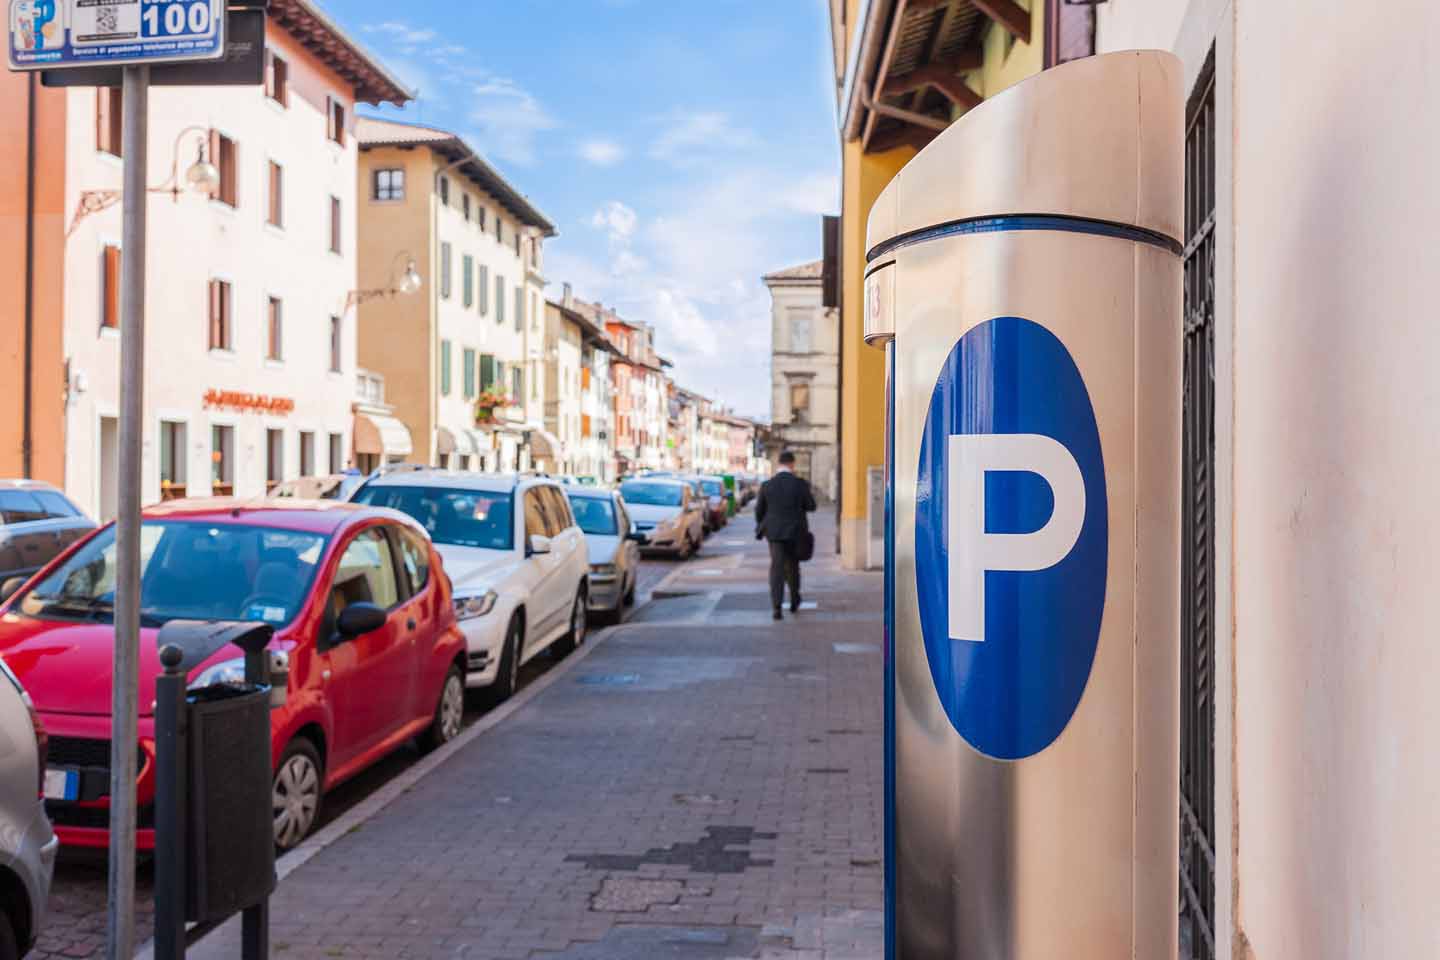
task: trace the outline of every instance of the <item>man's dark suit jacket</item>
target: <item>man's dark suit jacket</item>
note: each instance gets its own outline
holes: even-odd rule
[[[761,531],[769,541],[796,542],[808,529],[807,512],[817,510],[817,505],[808,482],[792,473],[782,471],[762,484],[755,508],[755,515]]]

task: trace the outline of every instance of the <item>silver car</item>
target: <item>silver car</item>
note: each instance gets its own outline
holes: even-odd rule
[[[0,584],[13,578],[26,578],[92,530],[96,525],[59,491],[45,483],[31,480],[0,480]]]
[[[44,811],[42,798],[45,788],[47,739],[34,707],[9,668],[0,660],[0,783],[0,960],[12,960],[26,954],[38,936],[48,898],[59,842]]]
[[[623,498],[617,491],[574,486],[565,488],[575,517],[586,538],[589,564],[588,608],[591,615],[617,622],[626,606],[634,603],[640,560],[639,543],[644,537],[634,526]]]

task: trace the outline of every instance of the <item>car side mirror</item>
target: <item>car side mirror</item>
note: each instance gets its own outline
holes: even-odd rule
[[[642,544],[648,542],[648,537],[635,526],[634,527],[633,523],[627,534],[627,539]]]
[[[387,617],[386,612],[377,605],[367,602],[358,602],[348,605],[340,614],[337,621],[337,631],[342,639],[350,640],[381,629],[385,624]]]
[[[27,578],[22,576],[17,576],[6,579],[0,586],[0,604],[8,601],[25,583]]]
[[[542,535],[537,534],[529,536],[528,547],[528,551],[530,555],[539,555],[550,554],[552,547],[552,542],[550,537]]]

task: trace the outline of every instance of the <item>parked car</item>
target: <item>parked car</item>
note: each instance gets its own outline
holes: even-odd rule
[[[45,791],[48,738],[46,730],[28,695],[2,658],[0,663],[0,743],[6,746],[0,753],[0,960],[15,960],[29,950],[38,936],[45,913],[59,842],[45,813],[42,797]]]
[[[642,553],[664,553],[687,559],[697,551],[704,540],[702,501],[693,493],[691,485],[678,479],[646,477],[628,480],[621,484],[620,493],[637,528],[646,538],[641,545]]]
[[[94,529],[95,524],[58,490],[46,483],[30,480],[0,480],[0,584],[14,577],[28,577]]]
[[[441,558],[420,526],[403,514],[333,502],[220,500],[174,501],[145,510],[141,530],[141,616],[138,799],[140,810],[139,849],[153,849],[154,729],[151,694],[160,667],[156,639],[159,628],[174,619],[266,622],[276,630],[270,648],[289,653],[290,667],[286,705],[271,712],[275,841],[282,850],[297,845],[317,821],[323,794],[416,736],[431,747],[458,735],[463,717],[465,652]],[[51,564],[0,606],[0,653],[28,690],[50,735],[46,806],[64,845],[107,847],[116,528],[109,524]],[[191,671],[192,687],[243,679],[243,653],[228,646]]]
[[[573,512],[586,539],[589,567],[588,609],[594,615],[618,622],[625,606],[633,604],[639,575],[640,554],[638,541],[644,537],[635,529],[623,498],[618,492],[594,488],[580,487],[567,490]]]
[[[454,607],[468,648],[468,687],[487,689],[489,701],[501,702],[515,691],[521,665],[549,648],[563,655],[584,642],[587,624],[588,566],[585,537],[574,518],[563,488],[552,479],[534,475],[499,475],[431,469],[383,473],[372,478],[354,494],[354,501],[403,511],[423,526],[443,557],[454,588]]]
[[[708,521],[713,530],[717,530],[727,525],[729,517],[729,503],[722,478],[715,476],[701,476],[699,480],[705,498]]]

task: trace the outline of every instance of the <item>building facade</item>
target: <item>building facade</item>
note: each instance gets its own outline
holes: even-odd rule
[[[763,278],[772,299],[771,365],[772,369],[771,443],[796,454],[796,472],[810,481],[818,498],[834,499],[838,477],[839,351],[839,311],[822,307],[822,262],[816,261],[768,274]]]
[[[359,264],[362,281],[370,287],[358,308],[360,364],[385,377],[390,405],[412,439],[412,459],[462,470],[511,471],[536,466],[554,470],[558,444],[545,426],[545,312],[543,308],[542,241],[556,233],[551,222],[462,139],[444,130],[363,117],[356,128],[361,150],[357,178],[362,235]],[[414,295],[399,289],[411,264],[421,284]],[[388,459],[405,456],[379,450]]]
[[[266,29],[267,59],[265,87],[155,88],[150,92],[149,148],[162,190],[149,198],[146,329],[149,370],[145,383],[142,500],[217,494],[260,496],[273,484],[304,474],[338,471],[351,462],[356,374],[356,328],[347,303],[357,284],[355,104],[407,101],[406,89],[306,1],[271,3]],[[66,207],[73,211],[64,248],[65,488],[76,501],[102,520],[114,516],[117,502],[121,229],[120,93],[118,89],[67,89],[63,136]],[[199,154],[213,164],[219,184],[209,196],[184,189],[187,167]]]
[[[617,439],[616,454],[623,472],[665,469],[668,463],[669,379],[665,372],[666,362],[655,352],[653,327],[631,322],[607,311],[604,315],[607,334],[619,353],[611,360],[612,384],[616,399]]]

